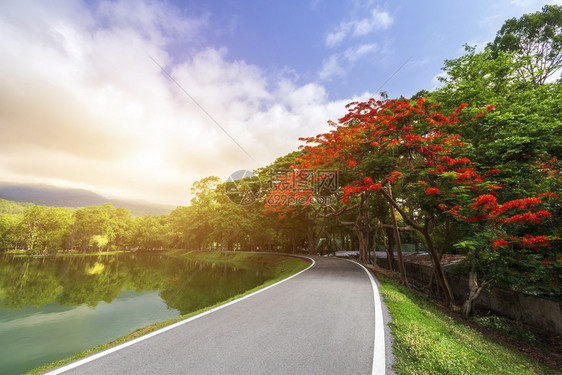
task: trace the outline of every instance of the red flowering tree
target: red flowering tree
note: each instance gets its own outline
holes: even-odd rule
[[[551,213],[541,208],[555,205],[559,198],[555,193],[550,192],[538,194],[539,196],[513,200],[499,205],[494,191],[489,194],[483,194],[473,198],[465,199],[466,205],[459,205],[458,196],[452,207],[447,199],[440,199],[439,208],[460,222],[459,229],[464,228],[468,239],[457,245],[469,249],[468,255],[469,293],[463,305],[463,313],[469,316],[476,300],[485,286],[493,282],[507,283],[512,289],[521,289],[536,292],[547,286],[546,292],[559,292],[558,280],[562,266],[562,258],[557,258],[556,252],[551,252],[551,241],[560,239],[554,235],[532,235],[527,232],[536,232],[538,228],[552,217]]]
[[[413,178],[417,179],[421,171],[433,169],[435,180],[444,178],[440,175],[448,171],[458,170],[470,177],[472,169],[462,166],[463,162],[443,163],[443,158],[453,154],[456,149],[463,146],[459,137],[450,131],[459,121],[457,116],[464,106],[448,115],[436,111],[437,104],[432,104],[421,98],[414,102],[407,99],[399,100],[378,101],[374,99],[361,103],[352,103],[347,106],[349,110],[333,131],[310,138],[304,139],[308,144],[304,147],[305,155],[301,158],[299,166],[310,168],[337,168],[356,178],[343,187],[343,203],[348,204],[356,197],[361,197],[371,192],[379,192],[393,209],[397,210],[406,224],[421,233],[424,238],[433,263],[436,276],[445,292],[446,300],[452,301],[453,295],[441,268],[440,260],[432,239],[430,227],[432,215],[426,211],[408,212],[405,206],[406,201],[400,197],[396,198],[392,196],[392,186],[401,187],[404,181]],[[459,180],[465,180],[463,175]]]
[[[462,105],[447,115],[437,111],[438,104],[419,98],[415,102],[407,99],[378,101],[374,99],[360,103],[352,103],[347,106],[349,113],[342,118],[331,132],[305,139],[304,154],[295,168],[335,168],[353,178],[343,186],[342,200],[345,205],[364,200],[365,195],[378,193],[397,211],[407,225],[419,232],[425,240],[427,249],[431,257],[436,278],[443,289],[448,303],[454,299],[442,269],[432,234],[432,226],[437,222],[454,218],[467,223],[480,223],[472,232],[476,233],[483,226],[490,229],[517,221],[512,217],[502,218],[506,211],[484,215],[467,215],[461,211],[467,207],[474,209],[480,206],[473,206],[479,196],[492,195],[500,187],[491,180],[497,169],[480,174],[469,158],[470,153],[457,131],[460,126],[469,126],[495,107],[490,106],[467,122],[461,123],[458,117],[467,104]],[[477,256],[484,250],[493,249],[493,235],[487,234],[478,244]],[[534,220],[548,218],[546,211],[520,213],[525,219]],[[393,197],[392,190],[400,193]],[[475,293],[471,293],[467,299],[474,297]]]

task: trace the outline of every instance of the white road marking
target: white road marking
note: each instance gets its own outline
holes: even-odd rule
[[[386,373],[385,352],[385,348],[384,329],[382,307],[381,299],[377,285],[371,272],[363,265],[355,261],[346,259],[347,260],[356,264],[362,267],[368,275],[372,286],[374,299],[375,313],[375,324],[374,347],[373,360],[372,375],[383,375]]]

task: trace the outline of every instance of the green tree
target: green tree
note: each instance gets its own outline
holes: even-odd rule
[[[118,248],[123,248],[127,247],[130,237],[130,232],[132,228],[132,220],[130,215],[125,208],[115,208],[109,202],[101,206],[92,206],[79,209],[74,212],[75,221],[73,227],[72,237],[74,241],[74,246],[78,247],[81,251],[86,251],[90,249],[105,250],[109,250],[114,246]]]
[[[460,58],[446,61],[444,70],[448,75],[442,79],[445,85],[431,94],[431,99],[441,102],[441,109],[449,111],[464,103],[471,103],[460,117],[465,122],[478,117],[478,121],[459,127],[457,131],[464,139],[470,151],[470,160],[481,170],[495,170],[494,179],[497,185],[505,188],[497,191],[498,200],[505,202],[522,197],[535,196],[542,193],[562,191],[562,86],[561,82],[544,84],[535,88],[526,84],[515,71],[526,62],[520,57],[500,51],[494,56],[489,48],[479,54],[471,47],[467,47],[467,53]],[[561,236],[562,220],[562,211],[554,206],[550,211],[553,217],[548,223],[533,226],[528,234]],[[478,116],[479,112],[492,104],[496,105],[494,111],[483,117]],[[449,234],[462,232],[457,223],[451,222]],[[561,251],[561,241],[552,241],[552,252]],[[458,238],[449,238],[451,244],[458,242]]]
[[[55,251],[62,248],[66,239],[69,235],[69,229],[72,222],[72,214],[69,209],[56,207],[33,206],[25,208],[23,217],[20,223],[19,231],[22,240],[27,251],[31,252],[42,251]]]
[[[167,248],[190,249],[191,244],[189,234],[187,230],[190,220],[190,215],[192,208],[183,206],[179,206],[172,211],[166,218],[165,227],[164,243]]]
[[[507,20],[498,32],[494,41],[488,45],[495,54],[501,51],[512,53],[523,58],[524,63],[517,68],[517,73],[525,80],[531,82],[534,87],[544,84],[548,78],[558,70],[562,63],[562,7],[557,5],[545,5],[540,12],[525,15],[518,19],[514,18]]]
[[[496,180],[510,188],[500,192],[507,195],[506,199],[548,191],[557,191],[561,188],[559,175],[560,163],[562,156],[562,87],[560,83],[545,84],[535,88],[529,87],[514,73],[523,63],[521,59],[500,51],[494,59],[489,49],[477,54],[474,48],[467,46],[465,55],[457,59],[446,61],[444,70],[448,74],[441,79],[445,85],[431,94],[431,99],[441,103],[441,108],[447,111],[451,111],[463,103],[470,103],[461,117],[465,122],[477,117],[479,112],[491,105],[496,105],[494,112],[467,126],[460,127],[458,131],[470,145],[473,151],[473,163],[484,169],[498,169],[500,173]]]
[[[18,243],[17,228],[19,227],[21,219],[19,216],[13,215],[0,215],[0,250],[8,250],[16,248]]]
[[[219,195],[218,194],[217,188],[222,182],[220,178],[215,176],[209,176],[193,183],[191,190],[192,197],[191,204],[190,217],[187,230],[190,234],[190,238],[195,242],[200,250],[206,250],[211,241],[212,221],[216,216],[220,214],[217,209]]]
[[[126,249],[128,246],[130,241],[131,233],[133,226],[133,221],[131,215],[126,208],[119,207],[113,210],[110,210],[107,228],[108,236],[108,247],[113,247],[117,249]]]
[[[165,242],[165,228],[164,217],[160,216],[155,216],[147,215],[143,217],[136,218],[133,224],[132,235],[132,240],[131,244],[135,247],[145,250],[154,250],[162,248]]]
[[[193,183],[191,190],[191,193],[193,197],[191,200],[191,205],[199,207],[211,207],[216,203],[218,198],[216,189],[222,182],[220,178],[215,176],[209,176],[204,178]]]

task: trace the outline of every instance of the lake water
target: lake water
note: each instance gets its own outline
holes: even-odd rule
[[[141,255],[29,258],[0,257],[0,374],[20,374],[41,365],[72,356],[79,352],[113,340],[147,325],[183,315],[220,302],[262,284],[274,276],[257,264],[232,264],[227,262],[211,263],[191,260],[185,257],[171,257],[146,254]]]

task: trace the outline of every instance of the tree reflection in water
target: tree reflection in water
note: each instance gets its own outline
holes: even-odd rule
[[[260,268],[258,264],[236,265],[226,262],[215,263],[191,260],[186,257],[170,257],[162,255],[140,254],[142,255],[121,255],[33,258],[17,258],[4,256],[0,258],[0,306],[4,309],[16,309],[28,306],[39,307],[55,303],[64,306],[86,305],[94,308],[102,301],[110,303],[123,291],[148,292],[159,291],[159,295],[170,309],[177,309],[181,315],[212,305],[260,285],[274,276],[272,271],[265,268]]]

